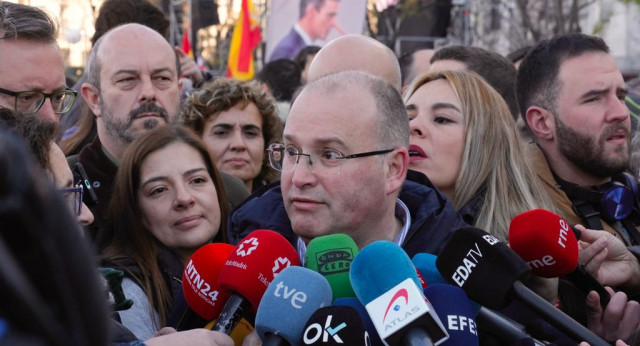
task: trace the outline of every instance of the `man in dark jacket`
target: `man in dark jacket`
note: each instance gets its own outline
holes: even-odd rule
[[[178,67],[179,63],[173,50],[167,41],[158,32],[139,24],[125,24],[110,31],[99,39],[94,46],[90,57],[86,82],[82,87],[82,96],[96,116],[97,130],[97,138],[80,152],[79,161],[86,171],[97,199],[93,200],[89,194],[85,195],[84,201],[91,209],[95,216],[97,226],[104,222],[118,165],[127,147],[139,136],[158,126],[178,123],[180,103],[180,92],[181,82],[178,77]],[[226,193],[232,203],[240,203],[248,194],[241,182],[232,177],[227,177],[224,181]]]
[[[335,233],[347,233],[361,247],[378,240],[392,241],[402,246],[410,256],[420,252],[436,253],[452,231],[464,225],[451,203],[433,187],[425,176],[413,171],[410,176],[421,183],[406,181],[409,160],[408,147],[409,133],[408,118],[400,96],[390,84],[369,74],[350,71],[324,77],[308,85],[293,104],[284,132],[284,144],[271,144],[269,151],[274,168],[282,171],[281,185],[260,191],[233,213],[230,224],[230,238],[236,242],[253,230],[261,228],[271,229],[285,235],[303,255],[306,243],[318,236]]]

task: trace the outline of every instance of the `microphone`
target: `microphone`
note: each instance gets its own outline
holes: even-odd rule
[[[353,307],[347,306],[329,306],[318,309],[308,320],[304,327],[304,331],[298,340],[300,345],[340,345],[371,346],[370,336],[359,314]]]
[[[512,320],[497,312],[482,306],[469,299],[473,310],[472,316],[475,316],[478,329],[481,333],[485,332],[497,338],[504,344],[513,344],[522,340],[532,340],[537,344],[541,343],[536,340],[527,332],[523,326]],[[414,256],[412,260],[418,270],[425,278],[430,285],[435,284],[449,284],[440,273],[436,266],[437,255],[423,253],[419,253]],[[435,312],[439,312],[438,307]]]
[[[602,285],[585,270],[584,266],[578,265],[579,252],[578,243],[575,235],[568,223],[555,213],[542,209],[535,209],[520,214],[512,219],[509,229],[509,242],[511,249],[517,253],[530,267],[532,272],[538,276],[550,278],[555,277],[564,277],[586,292],[593,290],[599,294],[601,306],[605,309],[610,299],[610,295]]]
[[[220,292],[218,285],[218,280],[220,272],[225,262],[234,248],[232,245],[221,243],[212,243],[203,246],[196,251],[188,260],[182,278],[182,285],[185,299],[190,309],[202,318],[208,321],[216,318],[220,312],[229,295],[227,292]]]
[[[504,243],[493,236],[479,229],[472,227],[463,227],[453,233],[443,247],[441,252],[436,261],[437,268],[447,280],[463,289],[471,299],[489,308],[499,309],[507,305],[511,296],[521,302],[578,342],[585,341],[592,345],[609,345],[605,341],[538,296],[519,281],[528,271],[528,265]]]
[[[349,271],[352,261],[358,252],[358,248],[354,240],[349,236],[345,234],[332,234],[314,238],[308,244],[305,256],[305,261],[307,268],[319,273],[325,277],[331,287],[333,294],[333,299],[345,297],[356,297],[349,278]]]
[[[300,262],[296,251],[283,236],[273,231],[265,230],[256,230],[245,237],[235,248],[226,261],[220,272],[219,279],[219,286],[221,290],[229,292],[230,296],[222,310],[212,330],[222,332],[229,335],[241,317],[246,314],[255,313],[262,297],[270,282],[284,269],[290,266],[298,266]]]
[[[428,285],[441,283],[448,284],[448,283],[440,273],[437,269],[436,262],[437,256],[432,254],[426,253],[418,253],[413,257],[412,261],[415,266],[417,270],[423,277]]]
[[[370,343],[369,346],[380,346],[385,345],[381,339],[366,309],[358,299],[354,297],[350,297],[346,298],[339,298],[334,301],[333,306],[347,306],[352,308],[359,314],[360,318],[363,323],[368,334]]]
[[[255,328],[264,345],[295,345],[304,331],[305,323],[316,309],[331,305],[332,295],[330,285],[323,276],[311,270],[301,267],[287,267],[271,283],[264,294],[257,311]]]
[[[448,338],[446,330],[429,302],[425,299],[415,267],[405,252],[394,243],[386,241],[376,241],[363,248],[353,261],[350,272],[350,276],[353,288],[358,298],[366,308],[381,338],[388,344],[425,345],[439,344]]]
[[[430,301],[439,317],[443,321],[449,335],[449,338],[441,345],[452,346],[460,345],[467,346],[479,345],[478,336],[478,332],[475,321],[475,312],[470,301],[467,296],[461,288],[445,284],[439,284],[430,284],[424,291],[426,298]]]

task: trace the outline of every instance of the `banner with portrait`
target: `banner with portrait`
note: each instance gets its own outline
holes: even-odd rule
[[[366,8],[366,0],[271,0],[268,10],[265,61],[269,62],[275,58],[293,58],[299,49],[311,42],[312,45],[322,46],[336,37],[346,34],[363,34],[365,26]],[[301,4],[305,7],[301,12]]]

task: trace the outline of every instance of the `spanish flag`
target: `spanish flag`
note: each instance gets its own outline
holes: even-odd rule
[[[183,33],[182,49],[189,57],[193,58],[194,56],[189,39],[189,35],[187,29],[185,29]]]
[[[232,36],[229,53],[228,60],[227,76],[233,78],[240,80],[251,80],[254,76],[254,67],[253,50],[261,42],[261,33],[258,21],[255,17],[255,10],[251,0],[242,0],[242,6],[239,19],[236,21]]]

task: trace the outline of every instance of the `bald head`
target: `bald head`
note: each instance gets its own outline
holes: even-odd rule
[[[176,72],[179,73],[179,63],[172,48],[164,37],[154,30],[144,25],[134,23],[130,23],[115,27],[102,36],[94,45],[89,60],[87,71],[87,83],[94,85],[99,91],[100,87],[100,77],[102,62],[107,61],[113,56],[117,57],[123,55],[130,56],[134,50],[143,50],[148,48],[152,45],[164,53],[170,52],[175,62]],[[143,41],[146,44],[138,44]],[[110,56],[105,58],[105,54]],[[156,49],[152,52],[158,52]],[[149,54],[148,50],[145,54]]]
[[[352,34],[339,37],[329,43],[320,50],[310,65],[308,75],[308,80],[312,81],[324,76],[338,72],[351,70],[367,72],[380,77],[392,85],[399,91],[401,87],[401,75],[399,63],[392,50],[376,40],[365,36]]]

